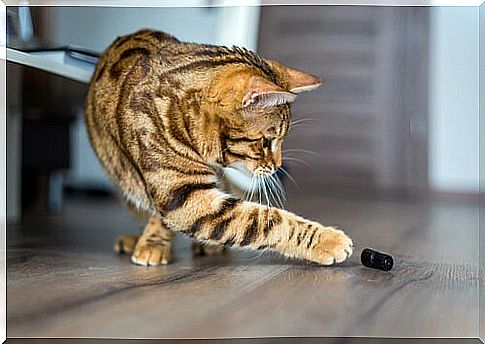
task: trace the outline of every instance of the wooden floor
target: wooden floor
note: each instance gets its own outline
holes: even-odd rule
[[[478,205],[469,203],[422,203],[367,200],[332,199],[315,196],[304,198],[292,197],[291,209],[326,224],[339,225],[355,240],[356,252],[350,260],[338,266],[328,268],[283,259],[275,255],[258,256],[247,251],[216,257],[191,258],[189,240],[176,237],[175,260],[170,266],[146,268],[132,265],[127,258],[111,253],[112,240],[117,234],[136,230],[139,226],[118,204],[106,199],[69,200],[62,215],[31,219],[20,225],[9,225],[7,231],[7,333],[9,337],[101,337],[158,338],[304,336],[478,337]],[[365,268],[360,263],[359,254],[365,246],[388,252],[395,257],[395,267],[390,273]]]

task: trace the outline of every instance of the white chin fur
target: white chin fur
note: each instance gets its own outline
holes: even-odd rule
[[[224,168],[225,177],[227,178],[229,182],[233,184],[243,191],[251,191],[251,185],[252,173],[248,171],[244,166],[237,166]]]

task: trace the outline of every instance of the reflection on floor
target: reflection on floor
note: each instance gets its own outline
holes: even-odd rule
[[[30,219],[19,225],[9,225],[7,229],[7,306],[8,336],[165,338],[283,336],[362,336],[477,337],[478,330],[478,204],[423,203],[338,199],[313,196],[293,199],[290,209],[302,215],[345,229],[354,240],[356,252],[350,260],[338,266],[326,268],[302,262],[290,261],[273,254],[257,255],[247,251],[235,251],[225,256],[192,258],[189,239],[177,236],[173,265],[148,268],[130,265],[128,257],[114,255],[111,251],[112,241],[117,234],[140,230],[141,226],[116,201],[104,199],[69,199],[61,215]],[[396,258],[395,268],[388,273],[365,268],[359,264],[359,254],[366,246],[390,253]]]

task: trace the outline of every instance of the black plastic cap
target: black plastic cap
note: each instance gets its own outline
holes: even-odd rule
[[[367,248],[362,251],[361,256],[361,261],[364,266],[371,268],[378,269],[386,271],[390,271],[394,265],[393,258],[389,255],[372,250],[372,249]]]

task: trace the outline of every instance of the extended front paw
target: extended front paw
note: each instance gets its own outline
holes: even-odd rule
[[[168,264],[171,260],[171,246],[162,244],[158,245],[139,244],[137,245],[133,254],[131,257],[131,262],[137,265],[149,266],[164,265]]]
[[[330,265],[342,262],[352,255],[353,249],[353,242],[343,231],[330,227],[324,227],[316,233],[315,237],[309,248],[309,255],[308,259],[323,265]]]

